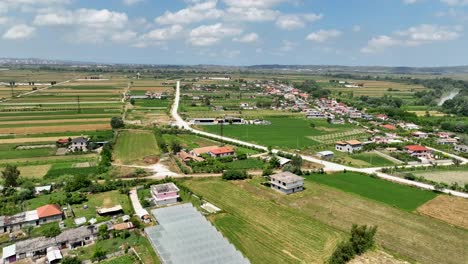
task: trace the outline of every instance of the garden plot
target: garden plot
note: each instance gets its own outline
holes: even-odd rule
[[[439,195],[439,196],[431,200],[418,208],[417,212],[446,222],[455,225],[468,229],[468,200],[464,198],[455,197],[446,195]]]
[[[309,138],[320,143],[325,144],[333,144],[338,141],[366,138],[367,137],[367,133],[362,129],[352,129],[352,130],[336,133],[327,134],[323,135],[315,136],[310,136]]]
[[[464,186],[462,185],[468,184],[468,170],[455,170],[451,171],[422,171],[414,172],[415,175],[419,177],[423,177],[429,180],[437,182],[443,182],[447,184],[457,183],[458,184]]]

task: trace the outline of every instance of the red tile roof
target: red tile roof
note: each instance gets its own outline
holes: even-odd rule
[[[392,125],[387,125],[389,124],[385,125],[380,126],[389,130],[396,130],[396,127]]]
[[[63,214],[63,212],[60,207],[60,206],[54,204],[52,205],[47,205],[37,208],[36,210],[39,218],[44,218]]]
[[[404,148],[410,151],[426,151],[430,150],[425,147],[420,145],[411,145],[407,146]]]
[[[229,153],[233,153],[235,151],[231,148],[227,147],[219,147],[221,148],[214,149],[210,151],[212,154],[217,155],[225,154]]]

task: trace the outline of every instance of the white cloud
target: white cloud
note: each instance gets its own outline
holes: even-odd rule
[[[310,22],[314,22],[318,20],[322,19],[323,15],[321,14],[317,14],[312,13],[308,14],[292,14],[282,15],[278,18],[276,22],[276,26],[282,29],[288,30],[292,30],[305,27],[304,26],[306,21]]]
[[[174,13],[167,10],[163,15],[156,18],[155,21],[160,24],[188,24],[205,20],[217,19],[223,16],[224,11],[216,8],[217,2],[216,0],[212,0],[204,2],[196,3],[184,9],[182,9]]]
[[[251,33],[247,34],[238,38],[234,38],[233,41],[235,41],[245,43],[254,43],[259,41],[259,37],[258,34],[254,33]]]
[[[197,46],[209,46],[217,43],[226,37],[234,36],[238,35],[242,33],[242,29],[235,27],[227,26],[221,23],[219,23],[212,25],[203,25],[196,28],[191,31],[189,35],[189,41],[192,45]]]
[[[44,26],[71,25],[76,25],[95,28],[123,28],[127,24],[128,20],[128,16],[124,13],[116,12],[105,9],[100,10],[92,9],[80,9],[75,11],[63,11],[59,13],[50,13],[40,14],[35,17],[34,22],[35,25]]]
[[[333,30],[320,30],[309,34],[306,38],[308,40],[316,42],[324,42],[331,39],[339,37],[342,33],[339,31],[335,29],[331,29]]]
[[[463,29],[458,27],[450,28],[434,25],[423,24],[417,26],[411,27],[405,30],[395,32],[393,36],[382,35],[382,36],[372,38],[365,47],[361,49],[361,52],[368,53],[375,53],[380,52],[390,47],[397,46],[401,46],[412,47],[435,42],[448,41],[457,39],[460,35],[459,31]]]
[[[0,25],[6,24],[9,20],[9,18],[8,17],[4,17],[0,16]]]
[[[1,0],[0,3],[0,13],[4,12],[5,13],[6,13],[12,10],[27,11],[34,11],[38,8],[43,7],[48,7],[61,6],[66,5],[71,3],[71,1],[69,0]]]
[[[231,7],[226,11],[228,12],[226,16],[228,20],[240,21],[255,22],[274,21],[280,14],[280,12],[275,10],[258,8],[254,7],[246,8],[235,7]]]
[[[442,0],[440,1],[448,5],[453,6],[463,6],[468,5],[468,0]]]
[[[243,8],[269,8],[277,5],[281,3],[286,2],[286,0],[222,0],[229,6]]]
[[[144,0],[123,0],[123,4],[128,5],[126,6],[131,6],[141,2]]]
[[[403,3],[408,5],[417,3],[418,2],[420,1],[418,0],[402,0]]]
[[[8,30],[6,32],[3,36],[3,39],[14,40],[26,39],[30,38],[34,35],[35,29],[36,28],[23,24],[19,24],[21,25],[16,25],[12,27]]]
[[[160,41],[165,41],[173,39],[177,37],[183,30],[182,26],[178,25],[174,25],[172,26],[167,28],[163,28],[155,29],[144,35],[143,36],[144,39]]]
[[[298,44],[287,40],[283,40],[282,43],[282,45],[279,50],[283,52],[287,52],[293,50],[297,45]]]
[[[118,43],[126,43],[130,42],[135,39],[136,39],[137,35],[137,33],[133,31],[129,30],[122,32],[118,32],[111,36],[111,40]]]

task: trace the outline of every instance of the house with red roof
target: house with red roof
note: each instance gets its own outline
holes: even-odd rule
[[[420,157],[427,157],[431,155],[432,154],[432,150],[429,149],[424,146],[418,145],[409,145],[404,148],[405,152],[411,155],[411,156]]]
[[[232,156],[235,154],[234,149],[233,149],[229,147],[221,147],[214,149],[210,150],[208,154],[213,157],[220,158],[218,157],[223,157]]]
[[[386,125],[381,125],[381,127],[389,130],[394,130],[398,129],[394,126],[389,124],[384,124]]]
[[[48,204],[50,205],[45,205],[40,207],[36,209],[40,224],[48,223],[51,222],[60,221],[64,219],[64,214],[59,205],[53,204]]]
[[[375,117],[378,117],[376,118],[384,121],[388,119],[388,116],[383,114],[379,114]]]

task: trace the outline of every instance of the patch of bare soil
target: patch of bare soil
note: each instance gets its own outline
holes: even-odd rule
[[[468,229],[468,200],[463,198],[450,196],[446,195],[440,195],[435,198],[429,201],[418,208],[417,212],[443,221],[454,225]]]
[[[374,251],[368,252],[359,256],[357,256],[352,260],[347,263],[349,264],[373,264],[377,263],[382,264],[409,264],[409,262],[397,259],[393,256],[383,251],[377,250],[379,251]]]
[[[144,162],[147,164],[155,164],[159,161],[159,157],[154,155],[152,156],[148,156],[144,158]]]

